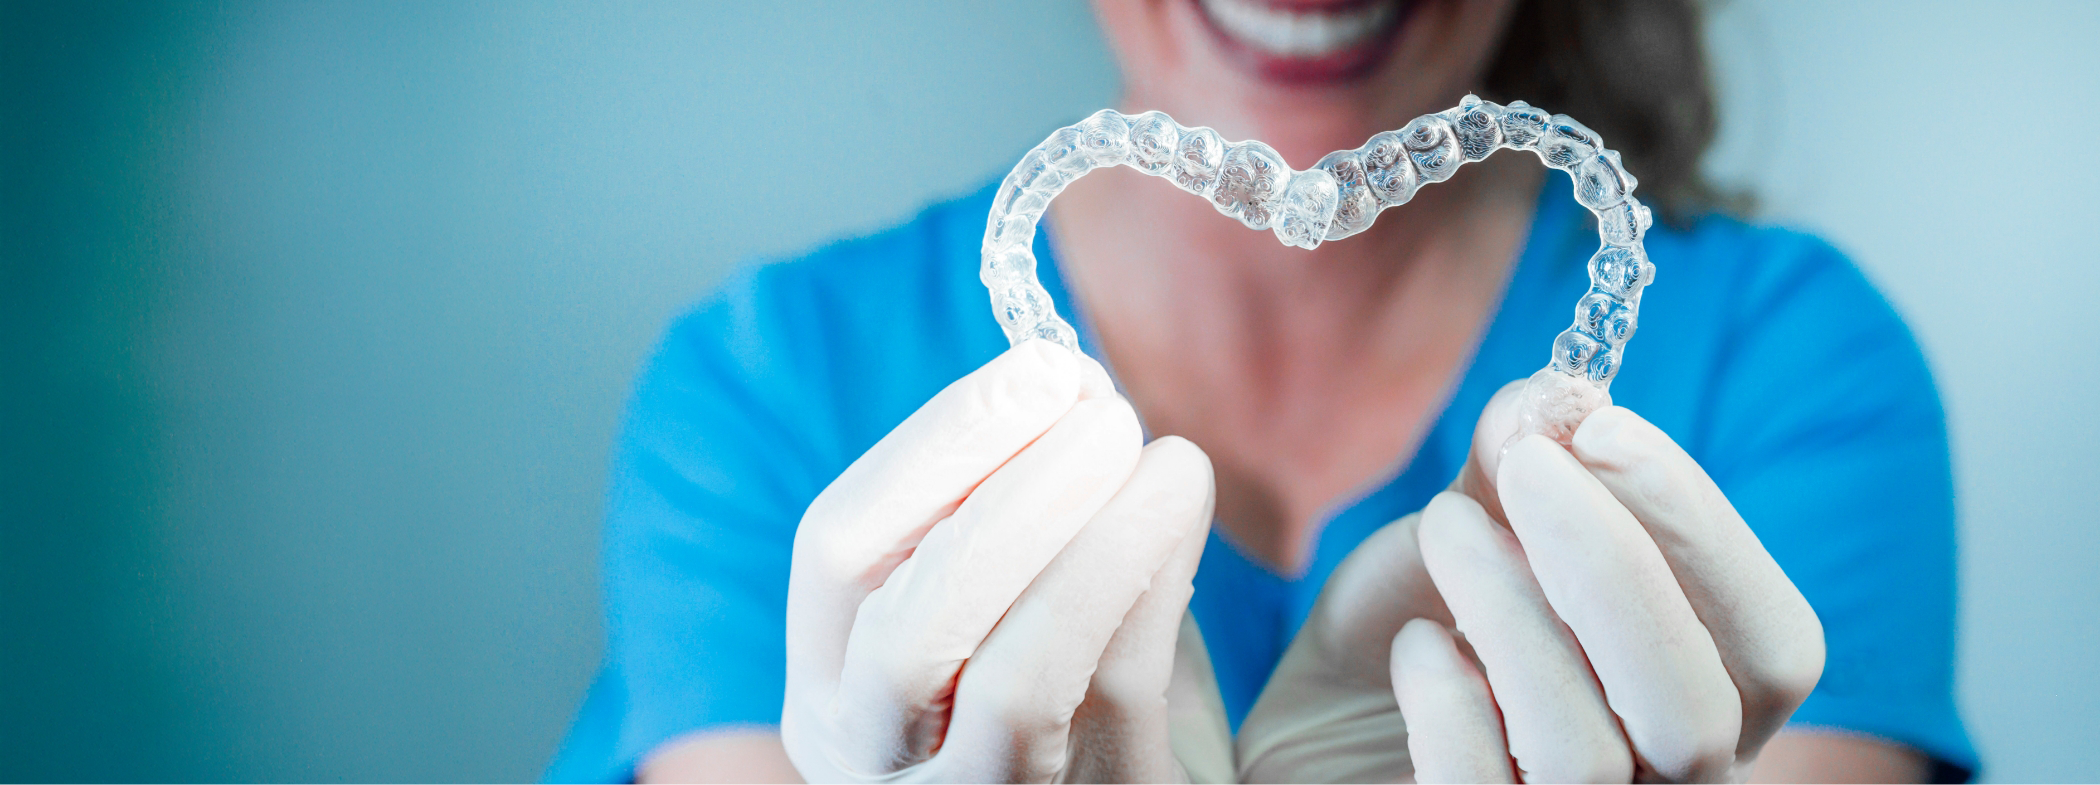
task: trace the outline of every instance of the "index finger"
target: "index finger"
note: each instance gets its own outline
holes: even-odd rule
[[[1626,408],[1614,406],[1595,411],[1576,431],[1571,452],[1642,525],[1659,548],[1700,621],[1712,635],[1723,662],[1742,699],[1744,714],[1738,754],[1754,751],[1779,729],[1818,681],[1825,660],[1822,629],[1814,611],[1704,469],[1660,429]]]
[[[835,680],[839,673],[848,633],[858,606],[910,554],[932,525],[952,513],[977,485],[1061,419],[1088,389],[1100,386],[1091,376],[1104,375],[1093,361],[1047,341],[1030,341],[1015,347],[942,390],[855,461],[810,504],[796,533],[787,613],[788,673]]]
[[[1497,486],[1510,523],[1549,606],[1574,635],[1641,762],[1658,776],[1675,781],[1705,781],[1725,776],[1738,757],[1742,713],[1739,695],[1710,633],[1706,631],[1659,548],[1633,515],[1564,447],[1544,435],[1527,435],[1512,446],[1501,462]]]

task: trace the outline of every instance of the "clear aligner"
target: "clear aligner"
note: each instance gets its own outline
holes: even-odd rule
[[[1293,171],[1273,148],[1258,141],[1226,142],[1210,127],[1187,128],[1157,110],[1130,116],[1106,109],[1056,132],[1024,156],[996,192],[983,241],[981,279],[988,288],[996,317],[1012,343],[1043,337],[1077,351],[1077,333],[1059,314],[1037,278],[1032,239],[1049,204],[1068,184],[1094,169],[1120,165],[1169,180],[1252,229],[1270,229],[1284,245],[1308,249],[1365,231],[1381,210],[1407,203],[1421,186],[1449,179],[1459,167],[1503,149],[1529,150],[1548,166],[1571,174],[1577,201],[1596,215],[1601,241],[1588,266],[1591,287],[1576,305],[1574,323],[1554,340],[1550,362],[1526,383],[1521,433],[1544,433],[1566,443],[1584,416],[1609,402],[1608,390],[1635,327],[1641,293],[1654,274],[1641,240],[1652,223],[1651,211],[1632,196],[1637,181],[1592,130],[1565,115],[1553,115],[1520,101],[1503,106],[1467,95],[1458,107],[1417,118],[1400,130],[1375,134],[1359,148],[1327,154],[1309,170]]]

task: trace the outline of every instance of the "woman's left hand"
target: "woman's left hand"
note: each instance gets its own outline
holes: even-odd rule
[[[1241,773],[1247,782],[1412,775],[1417,781],[1742,781],[1761,747],[1784,723],[1820,678],[1824,653],[1821,627],[1812,609],[1702,468],[1659,429],[1623,407],[1604,407],[1584,421],[1568,446],[1532,435],[1511,443],[1519,383],[1496,395],[1476,428],[1472,455],[1458,480],[1427,507],[1367,539],[1339,568],[1240,733]]]

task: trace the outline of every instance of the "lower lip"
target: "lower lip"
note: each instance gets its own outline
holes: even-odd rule
[[[1385,27],[1357,44],[1327,54],[1311,57],[1294,57],[1275,54],[1255,47],[1222,28],[1198,0],[1189,0],[1206,26],[1230,59],[1266,80],[1294,84],[1327,83],[1345,81],[1363,76],[1375,68],[1388,54],[1416,3],[1402,1]]]

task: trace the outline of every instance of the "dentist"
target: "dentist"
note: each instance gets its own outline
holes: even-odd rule
[[[1037,240],[1043,281],[1096,361],[1037,341],[1007,349],[975,276],[990,186],[884,233],[742,272],[675,325],[637,384],[618,451],[605,528],[607,659],[550,778],[666,781],[1241,781],[1918,781],[1967,777],[1977,763],[1952,702],[1953,506],[1943,415],[1925,364],[1903,323],[1848,261],[1814,237],[1739,222],[1697,169],[1715,122],[1692,0],[1100,0],[1095,10],[1124,74],[1123,111],[1162,110],[1185,123],[1271,144],[1296,168],[1475,93],[1572,114],[1610,140],[1663,220],[1646,238],[1658,275],[1614,398],[1564,444],[1514,433],[1509,382],[1535,371],[1581,290],[1596,232],[1562,180],[1523,156],[1494,156],[1388,212],[1365,234],[1302,252],[1250,231],[1165,183],[1118,169],[1079,179],[1054,204]]]

